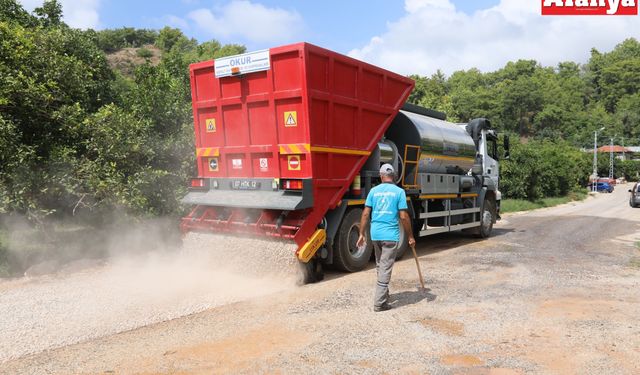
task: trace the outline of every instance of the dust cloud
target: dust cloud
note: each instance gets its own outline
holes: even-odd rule
[[[25,355],[129,330],[245,300],[295,288],[300,276],[298,262],[295,256],[296,245],[292,243],[247,237],[213,234],[188,234],[183,241],[161,241],[163,234],[154,232],[162,226],[152,225],[93,238],[93,246],[100,246],[109,254],[100,264],[75,270],[58,269],[55,273],[0,282],[0,333],[0,362]]]
[[[230,235],[189,233],[185,238],[181,247],[176,251],[150,252],[131,255],[118,254],[113,256],[107,275],[130,292],[137,294],[140,298],[167,300],[179,300],[190,295],[200,295],[211,304],[215,304],[263,295],[295,286],[299,277],[295,254],[296,246],[291,243]]]

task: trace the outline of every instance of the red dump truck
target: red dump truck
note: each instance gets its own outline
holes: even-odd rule
[[[356,247],[362,209],[367,192],[379,182],[378,170],[382,163],[392,163],[399,172],[397,184],[405,189],[416,236],[466,229],[487,238],[499,216],[500,203],[497,137],[487,119],[475,119],[463,125],[446,122],[444,114],[406,103],[415,83],[411,79],[308,43],[299,43],[190,65],[190,71],[198,176],[191,180],[190,189],[183,202],[194,207],[181,222],[181,231],[230,232],[277,238],[297,243],[296,257],[305,265],[305,281],[314,281],[322,276],[322,265],[331,265],[351,273],[363,269],[371,258],[371,240],[365,250]]]

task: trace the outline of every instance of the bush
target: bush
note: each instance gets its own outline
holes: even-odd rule
[[[546,197],[557,197],[564,196],[586,184],[591,170],[591,165],[587,156],[578,149],[563,141],[557,141],[553,142],[548,140],[538,141],[532,140],[526,143],[514,143],[511,148],[511,158],[502,163],[501,176],[501,190],[506,198],[524,199],[534,201]]]
[[[153,55],[154,55],[152,51],[148,49],[143,47],[144,48],[139,48],[136,52],[137,56],[143,58],[147,59],[153,57]]]
[[[616,159],[616,161],[614,164],[614,175],[617,177],[624,177],[629,181],[636,181],[640,180],[640,160],[628,160],[624,161]]]
[[[154,30],[142,29],[137,29],[129,27],[122,27],[124,28],[102,30],[97,33],[97,40],[96,42],[99,48],[108,53],[114,52],[123,48],[130,47],[134,47],[134,48],[149,44],[154,44],[158,36],[158,32]]]

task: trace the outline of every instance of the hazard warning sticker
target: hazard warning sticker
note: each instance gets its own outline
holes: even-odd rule
[[[298,155],[289,155],[288,158],[288,170],[296,171],[301,169],[301,163],[300,156]]]
[[[209,171],[216,172],[217,172],[219,168],[218,165],[218,159],[216,158],[210,158],[208,161]]]
[[[264,172],[268,171],[268,159],[266,158],[260,158],[259,161],[260,171]]]
[[[206,131],[209,132],[216,132],[216,123],[215,118],[210,118],[205,120],[206,127]]]
[[[297,111],[287,111],[285,112],[284,113],[284,121],[285,127],[293,127],[297,126]]]

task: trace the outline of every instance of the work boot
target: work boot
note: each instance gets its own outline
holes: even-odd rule
[[[381,312],[390,310],[393,307],[387,303],[382,304],[384,305],[378,306],[374,306],[374,312]]]

